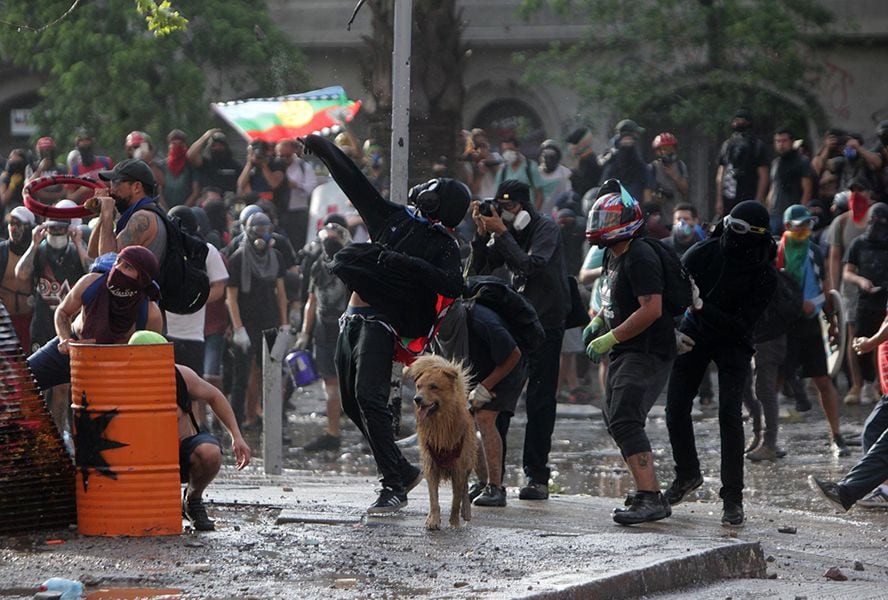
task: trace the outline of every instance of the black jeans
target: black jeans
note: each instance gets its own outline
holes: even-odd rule
[[[840,497],[848,505],[861,499],[877,486],[888,478],[888,395],[882,397],[867,419],[862,435],[865,453],[861,460],[857,463],[839,483]]]
[[[693,401],[709,362],[714,361],[718,369],[719,395],[719,420],[721,443],[721,485],[720,498],[734,502],[742,502],[744,456],[744,435],[741,410],[743,391],[748,377],[751,352],[743,347],[699,340],[691,351],[678,357],[674,364],[669,383],[667,395],[666,418],[677,478],[683,480],[693,479],[701,474],[691,415]]]
[[[547,329],[544,344],[528,356],[528,378],[526,400],[527,423],[523,451],[523,467],[525,475],[535,483],[548,484],[551,469],[547,466],[556,415],[556,397],[561,347],[564,333],[563,328]]]
[[[349,317],[346,321],[337,341],[335,359],[343,410],[367,439],[379,471],[382,485],[400,493],[408,482],[402,480],[402,475],[409,472],[410,466],[395,443],[389,402],[394,344],[393,336],[383,324],[358,317]]]
[[[246,402],[246,394],[251,370],[254,363],[259,370],[259,380],[262,381],[262,364],[263,344],[273,345],[277,332],[274,328],[269,330],[264,334],[259,328],[247,327],[247,331],[250,341],[250,348],[245,352],[232,343],[233,358],[232,363],[232,386],[230,394],[230,402],[238,425],[242,426],[245,418]]]

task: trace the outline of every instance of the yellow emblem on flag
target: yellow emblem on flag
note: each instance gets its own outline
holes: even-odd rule
[[[314,110],[310,102],[303,100],[293,100],[282,102],[277,114],[283,125],[290,127],[298,127],[307,124],[314,117]]]

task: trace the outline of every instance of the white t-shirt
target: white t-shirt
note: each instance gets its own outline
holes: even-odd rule
[[[204,331],[206,306],[194,313],[186,315],[165,312],[167,323],[167,336],[181,340],[204,341]],[[207,243],[208,251],[206,262],[206,268],[210,284],[228,279],[228,272],[220,253],[212,244]]]
[[[336,213],[344,216],[347,218],[359,215],[345,194],[333,179],[329,178],[326,182],[315,187],[311,195],[311,201],[309,212],[308,230],[306,240],[313,241],[324,224],[324,220],[328,215]],[[370,239],[364,226],[360,225],[352,235],[352,242],[365,242]]]

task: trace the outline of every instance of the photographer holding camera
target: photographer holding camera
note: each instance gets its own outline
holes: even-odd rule
[[[465,174],[464,181],[469,186],[473,199],[488,198],[493,196],[496,190],[496,178],[504,159],[497,153],[492,151],[489,140],[483,129],[476,128],[469,131],[463,132],[465,143],[464,151],[461,158],[465,165]]]
[[[286,171],[286,165],[280,160],[274,156],[273,147],[270,143],[263,140],[253,140],[248,147],[246,163],[237,181],[237,194],[257,193],[260,199],[273,200],[276,190],[284,184]]]
[[[548,461],[556,413],[556,394],[565,317],[570,306],[570,295],[559,227],[553,220],[543,217],[535,210],[529,185],[508,178],[500,184],[494,199],[472,203],[472,216],[476,229],[469,266],[469,274],[487,275],[503,265],[512,273],[512,288],[527,298],[537,312],[545,333],[545,342],[528,355],[527,422],[523,455],[523,468],[528,480],[518,497],[525,500],[543,500],[549,497],[548,483],[550,476]]]

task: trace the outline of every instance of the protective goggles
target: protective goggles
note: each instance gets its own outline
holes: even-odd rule
[[[761,235],[767,235],[770,230],[766,227],[760,227],[751,225],[747,222],[741,219],[727,215],[724,220],[725,227],[730,229],[737,234],[742,234],[753,233]]]

